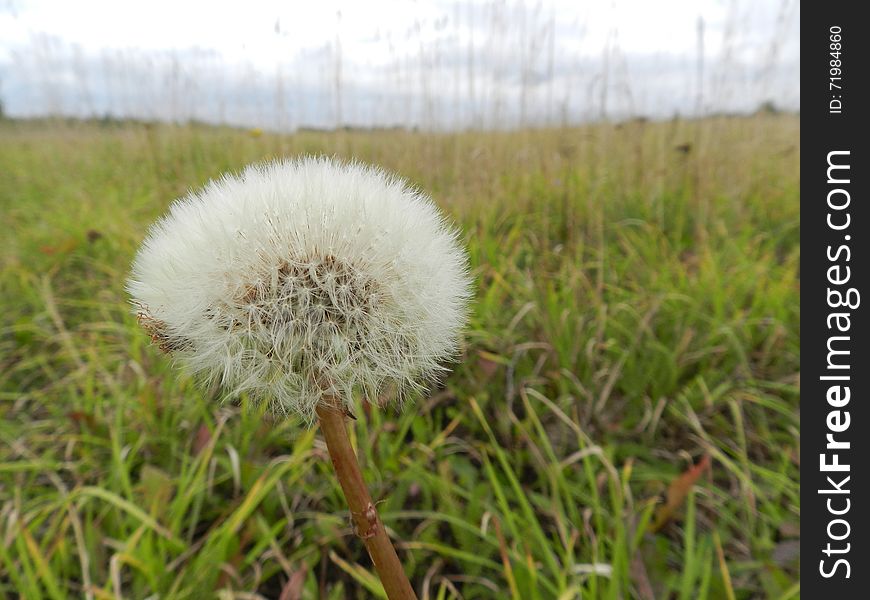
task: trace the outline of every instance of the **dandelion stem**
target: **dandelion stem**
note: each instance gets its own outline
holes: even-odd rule
[[[361,473],[358,462],[347,432],[344,413],[331,406],[321,403],[316,410],[333,465],[351,513],[358,535],[364,542],[387,595],[390,600],[416,600],[417,598],[381,521]]]

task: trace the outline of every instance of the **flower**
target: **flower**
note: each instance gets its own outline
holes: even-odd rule
[[[168,214],[153,225],[136,256],[127,285],[140,322],[157,344],[208,383],[218,382],[232,395],[245,393],[278,412],[297,412],[310,422],[319,403],[326,402],[351,407],[355,390],[373,401],[389,394],[401,402],[412,392],[424,392],[426,384],[446,371],[444,363],[457,355],[461,330],[466,322],[471,287],[467,256],[459,242],[458,231],[443,218],[429,197],[404,181],[377,168],[325,158],[307,158],[249,166],[239,175],[227,175],[174,202]]]

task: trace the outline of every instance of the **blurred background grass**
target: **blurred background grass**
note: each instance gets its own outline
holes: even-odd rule
[[[506,132],[306,131],[284,134],[224,127],[49,120],[0,122],[0,204],[4,227],[0,265],[0,596],[30,598],[363,598],[382,593],[350,523],[320,437],[293,420],[276,421],[246,403],[218,406],[216,391],[195,388],[136,326],[123,287],[133,253],[151,222],[180,194],[253,161],[308,152],[353,157],[395,170],[430,193],[463,229],[477,285],[476,302],[461,362],[442,388],[399,415],[361,409],[354,440],[386,525],[402,540],[399,552],[422,598],[786,598],[799,596],[799,117],[767,112],[752,116],[658,121],[637,120]]]

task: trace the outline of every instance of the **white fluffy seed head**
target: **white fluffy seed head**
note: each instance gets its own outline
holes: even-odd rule
[[[445,372],[444,362],[455,357],[471,291],[467,257],[456,235],[429,198],[400,179],[373,167],[323,158],[306,158],[247,167],[240,175],[228,175],[174,202],[168,214],[153,225],[135,258],[127,286],[140,322],[157,344],[206,381],[220,383],[230,395],[245,393],[279,412],[296,412],[310,421],[319,402],[345,402],[349,409],[355,391],[374,401],[387,397],[402,401]]]

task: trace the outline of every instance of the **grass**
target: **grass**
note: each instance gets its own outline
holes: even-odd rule
[[[241,397],[239,405],[218,405],[216,390],[199,390],[154,347],[132,317],[123,287],[133,253],[151,223],[172,199],[222,173],[263,158],[319,152],[377,162],[427,189],[464,229],[478,289],[464,357],[444,386],[400,415],[360,409],[354,439],[384,522],[403,541],[398,551],[422,599],[720,598],[799,597],[799,118],[770,115],[697,121],[643,122],[509,133],[303,132],[291,137],[221,128],[0,122],[0,201],[4,225],[0,309],[0,596],[30,598],[365,598],[383,595],[361,543],[355,538],[319,434],[292,420],[276,422]]]

